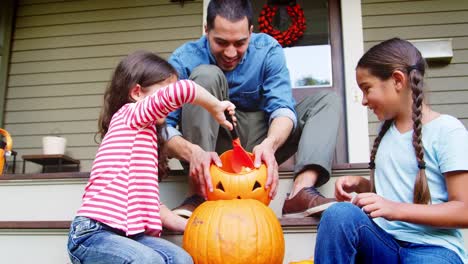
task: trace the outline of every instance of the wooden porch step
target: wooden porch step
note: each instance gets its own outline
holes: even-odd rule
[[[37,229],[68,230],[72,221],[0,221],[0,229]],[[316,217],[308,217],[304,218],[278,218],[284,230],[290,227],[315,227],[318,225],[320,218]],[[169,231],[169,234],[182,235],[182,233],[175,232]]]

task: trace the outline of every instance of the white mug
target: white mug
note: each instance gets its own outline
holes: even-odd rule
[[[65,153],[66,143],[66,138],[54,136],[47,136],[42,138],[43,148],[43,154],[48,155],[62,155]]]

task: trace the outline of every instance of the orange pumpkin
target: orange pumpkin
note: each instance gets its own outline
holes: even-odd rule
[[[242,199],[254,199],[258,200],[268,206],[271,200],[269,196],[269,189],[265,189],[265,186],[267,178],[267,170],[265,164],[263,164],[257,169],[250,170],[249,168],[244,169],[241,173],[236,173],[232,170],[231,163],[233,152],[232,150],[228,150],[220,156],[223,166],[221,167],[214,165],[210,166],[210,171],[213,188],[213,192],[206,191],[208,200],[219,200]],[[254,156],[250,153],[248,154],[253,157]]]
[[[282,264],[285,250],[284,239],[281,226],[276,216],[270,208],[256,200],[250,199],[234,199],[230,200],[207,201],[196,208],[188,222],[183,239],[183,247],[192,257],[195,264],[227,264]]]

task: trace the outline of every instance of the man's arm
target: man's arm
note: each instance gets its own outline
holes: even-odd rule
[[[281,116],[272,120],[268,132],[267,136],[262,143],[265,142],[270,145],[273,151],[276,152],[278,148],[282,146],[286,141],[291,133],[294,125],[292,120],[287,117]]]
[[[253,150],[255,158],[254,165],[258,168],[261,164],[262,160],[267,166],[267,171],[268,177],[264,188],[271,189],[269,194],[272,199],[276,195],[279,178],[278,171],[278,165],[275,157],[275,153],[280,146],[282,146],[292,132],[294,124],[290,118],[281,116],[272,120],[268,132],[267,137],[263,140],[261,144],[257,145]]]
[[[169,156],[173,157],[179,160],[183,160],[184,161],[189,162],[194,151],[194,147],[196,146],[179,135],[178,135],[171,137],[167,143],[167,147]]]
[[[268,171],[268,175],[266,188],[270,188],[270,197],[273,198],[276,194],[278,182],[278,165],[275,156],[275,152],[284,144],[291,133],[296,126],[297,120],[295,109],[295,102],[292,95],[292,89],[289,76],[289,72],[286,66],[286,62],[283,51],[280,45],[276,43],[269,51],[265,59],[263,90],[263,99],[265,103],[264,111],[269,120],[269,127],[267,137],[263,140],[261,144],[257,145],[253,150],[255,157],[254,163],[256,167],[260,166],[262,160],[266,164]]]

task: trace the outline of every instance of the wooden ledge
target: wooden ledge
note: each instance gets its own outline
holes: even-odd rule
[[[0,230],[5,229],[58,229],[69,229],[71,221],[0,221]],[[306,226],[316,227],[319,222],[319,218],[313,217],[307,217],[303,218],[278,218],[283,228],[288,227],[308,227]],[[181,232],[177,232],[165,230],[164,235],[175,235],[182,234]]]
[[[88,179],[90,175],[90,172],[60,172],[58,173],[38,173],[16,174],[7,174],[0,176],[0,180],[29,180],[36,179],[40,180],[57,179]],[[368,163],[344,163],[342,164],[335,164],[332,169],[334,172],[338,172],[346,170],[350,170],[357,169],[355,170],[364,169],[368,169]],[[186,174],[181,170],[174,170],[169,172],[169,178],[175,176],[185,176]],[[293,171],[280,171],[280,175],[291,175]]]
[[[0,229],[69,229],[71,222],[72,221],[0,221]]]

